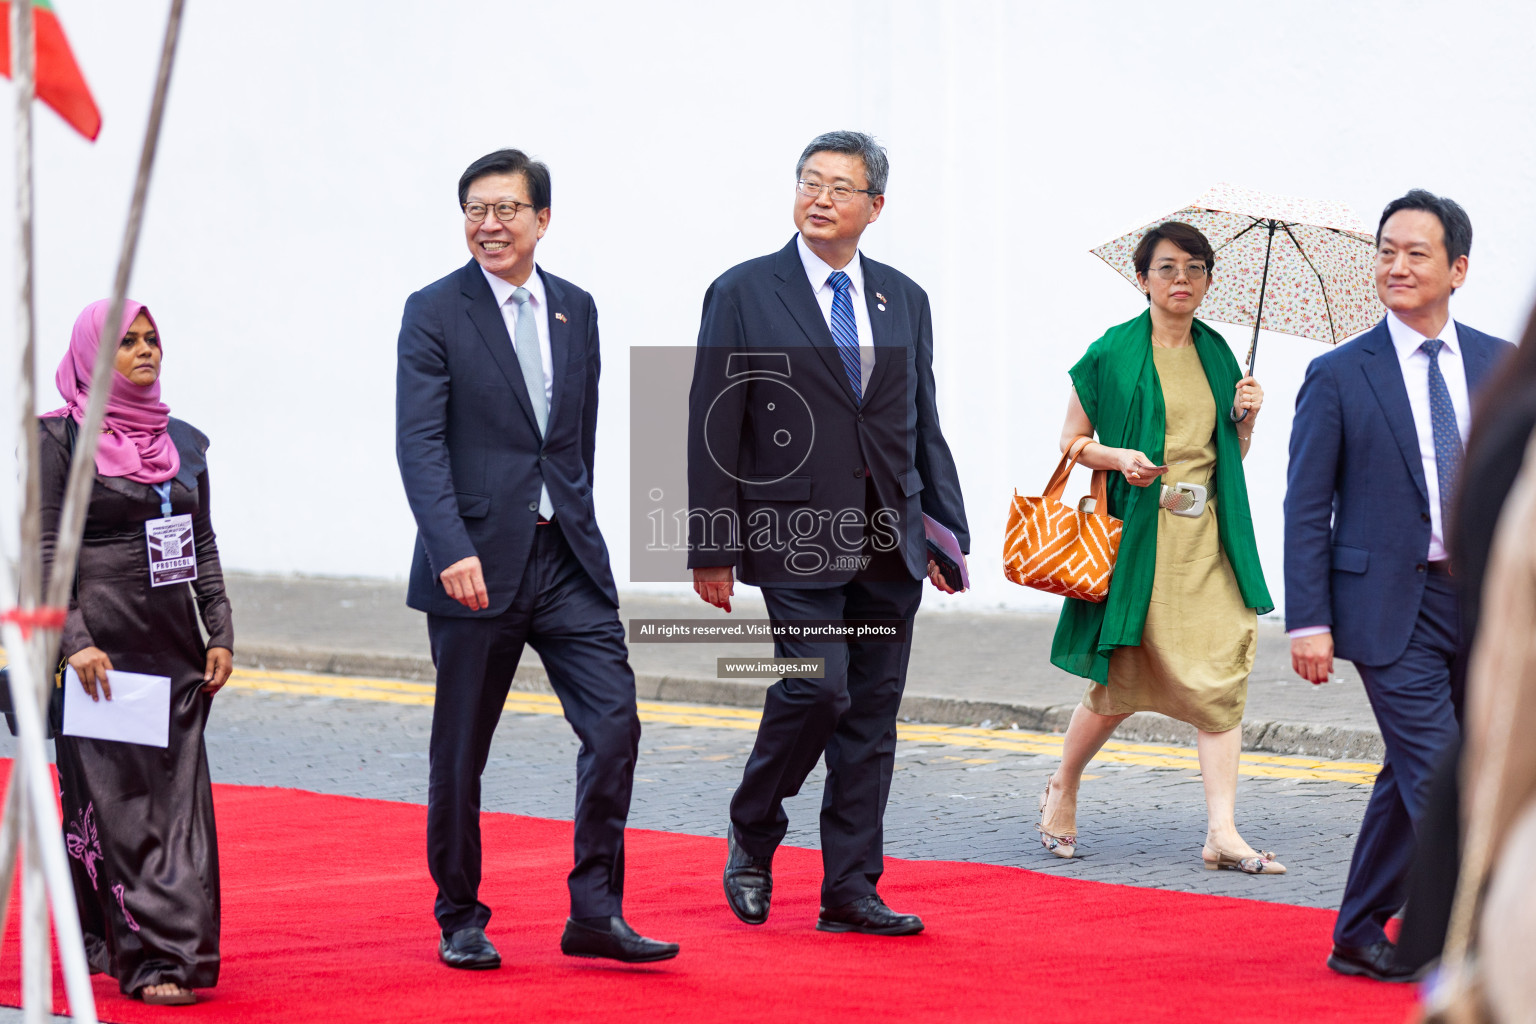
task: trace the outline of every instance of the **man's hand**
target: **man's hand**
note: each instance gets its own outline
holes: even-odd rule
[[[83,688],[93,701],[99,701],[97,685],[107,700],[111,700],[110,684],[106,674],[113,670],[110,659],[106,653],[94,645],[78,651],[68,659],[68,664],[75,669]]]
[[[928,560],[928,579],[935,588],[944,593],[951,594],[960,592],[950,587],[944,577],[941,569],[933,559]],[[968,566],[968,560],[965,564]]]
[[[232,671],[232,653],[229,649],[221,647],[210,647],[207,651],[205,675],[202,691],[211,695],[216,693],[227,681]]]
[[[449,596],[471,610],[482,610],[488,607],[488,597],[480,559],[476,556],[471,556],[453,563],[440,574],[440,579]]]
[[[1331,632],[1291,638],[1291,650],[1293,669],[1298,675],[1314,684],[1321,684],[1328,681],[1333,672],[1333,660],[1334,648]]]
[[[719,566],[697,568],[693,569],[694,587],[696,592],[704,601],[729,613],[731,609],[730,599],[734,592],[734,572],[732,566]]]

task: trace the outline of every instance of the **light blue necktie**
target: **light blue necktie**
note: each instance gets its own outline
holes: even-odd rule
[[[536,320],[536,313],[530,302],[531,294],[526,288],[517,287],[511,295],[517,306],[514,345],[541,437],[545,436],[548,410],[540,343]],[[539,512],[544,519],[552,518],[553,507],[546,486],[541,485]]]
[[[851,280],[844,271],[832,271],[827,280],[834,290],[830,323],[831,331],[856,400],[862,402],[862,385],[860,353],[857,326],[850,294]]]
[[[1441,518],[1442,536],[1449,526],[1449,512],[1463,454],[1463,448],[1455,412],[1444,377],[1438,364],[1438,356],[1444,342],[1438,339],[1423,341],[1420,347],[1429,357],[1428,386]]]

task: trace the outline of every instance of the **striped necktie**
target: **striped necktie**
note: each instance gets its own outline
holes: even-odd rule
[[[846,273],[840,270],[831,272],[827,280],[834,290],[831,314],[830,327],[856,401],[862,401],[862,376],[857,325],[850,295],[851,281]]]
[[[1444,377],[1438,363],[1438,356],[1444,342],[1438,339],[1431,339],[1423,342],[1420,347],[1429,357],[1428,386],[1441,518],[1440,523],[1442,537],[1448,528],[1453,494],[1463,455],[1463,448],[1455,412]]]

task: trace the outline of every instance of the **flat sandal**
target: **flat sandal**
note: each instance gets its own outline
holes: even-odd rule
[[[1261,851],[1251,856],[1241,857],[1215,847],[1216,859],[1206,858],[1203,848],[1201,860],[1206,870],[1234,869],[1247,874],[1281,875],[1287,871],[1284,865],[1275,860],[1276,854],[1271,851]],[[1212,849],[1208,846],[1204,849]]]
[[[147,1005],[174,1006],[194,1005],[197,1001],[196,993],[191,989],[180,985],[180,992],[168,994],[155,994],[148,991],[151,986],[147,985],[141,987],[136,994],[141,1001]]]

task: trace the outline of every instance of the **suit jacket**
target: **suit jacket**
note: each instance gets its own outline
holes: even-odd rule
[[[1300,390],[1291,435],[1285,514],[1286,619],[1288,628],[1330,626],[1337,656],[1366,665],[1388,665],[1404,654],[1417,618],[1427,575],[1426,558],[1431,535],[1430,506],[1419,442],[1399,359],[1384,319],[1372,330],[1311,361]],[[1500,358],[1514,346],[1457,323],[1469,394],[1474,399]]]
[[[743,583],[797,587],[832,587],[849,581],[858,570],[866,535],[880,550],[895,550],[914,579],[926,575],[927,556],[922,516],[925,512],[954,531],[964,551],[970,544],[957,470],[938,423],[932,367],[933,330],[928,297],[913,281],[890,267],[860,256],[871,327],[876,361],[861,402],[857,400],[793,239],[779,252],[736,266],[717,279],[706,292],[690,397],[688,449],[690,567],[737,565]],[[870,483],[877,497],[872,508],[866,497]]]
[[[478,265],[473,261],[408,297],[398,341],[397,400],[397,458],[406,495],[419,529],[406,599],[411,608],[443,616],[490,617],[506,611],[520,584],[536,530],[541,483],[547,487],[561,531],[583,567],[615,607],[618,601],[606,548],[594,515],[592,488],[600,361],[596,309],[589,293],[540,269],[547,296],[553,383],[546,435],[541,438],[518,358],[493,294]],[[448,596],[438,576],[448,566],[471,555],[481,558],[490,607],[473,612]]]

